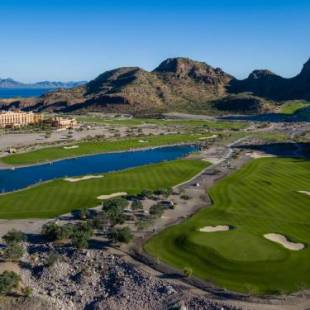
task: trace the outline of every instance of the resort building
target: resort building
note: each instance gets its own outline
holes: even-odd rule
[[[45,123],[47,123],[54,127],[62,129],[70,129],[74,128],[78,126],[78,123],[76,119],[74,118],[66,118],[58,117],[59,116],[55,117],[45,120]]]
[[[36,124],[42,122],[43,118],[42,114],[37,114],[32,112],[12,111],[3,111],[5,112],[0,112],[0,128],[15,127],[20,127],[32,124]]]

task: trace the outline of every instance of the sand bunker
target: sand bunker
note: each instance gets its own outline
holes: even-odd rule
[[[79,178],[66,178],[63,180],[70,182],[76,182],[92,179],[103,178],[103,175],[86,175],[88,176],[84,176]]]
[[[104,200],[113,198],[121,196],[126,196],[127,194],[127,192],[117,192],[119,193],[114,193],[107,195],[101,195],[97,197],[97,199]]]
[[[199,140],[203,140],[212,139],[217,137],[217,135],[211,135],[213,136],[204,137],[200,137]]]
[[[71,146],[66,146],[63,148],[67,150],[79,148],[79,146],[78,145],[75,145]]]
[[[288,241],[286,237],[280,234],[272,233],[268,233],[270,234],[265,234],[264,237],[269,240],[280,244],[286,248],[293,251],[298,251],[304,249],[304,244],[300,243],[296,243],[289,241]]]
[[[250,156],[250,157],[255,159],[262,158],[275,157],[275,156],[271,154],[267,154],[258,152],[249,152],[245,154]]]
[[[140,140],[137,142],[142,143],[147,143],[149,141],[144,140]]]
[[[230,230],[230,227],[227,225],[220,225],[216,226],[206,226],[202,228],[199,229],[200,232],[215,232],[226,231]]]
[[[310,191],[297,191],[300,193],[310,196]]]

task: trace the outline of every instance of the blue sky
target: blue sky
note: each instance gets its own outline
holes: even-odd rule
[[[184,56],[206,62],[240,78],[246,77],[253,69],[268,68],[277,73],[287,77],[294,75],[300,71],[302,65],[310,56],[310,1],[306,0],[180,0],[120,0],[116,1],[94,0],[83,1],[77,0],[0,0],[0,77],[10,77],[26,82],[42,80],[78,80],[91,79],[106,70],[120,66],[138,66],[151,70],[167,57]]]

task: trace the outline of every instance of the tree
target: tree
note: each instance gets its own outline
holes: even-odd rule
[[[54,223],[47,223],[42,227],[42,231],[40,232],[48,239],[46,240],[52,241],[68,239],[70,238],[72,234],[74,229],[74,225],[70,224],[64,225],[65,226],[60,226]]]
[[[154,191],[154,194],[159,195],[163,195],[167,197],[168,196],[172,193],[172,189],[170,188],[161,188],[159,189]]]
[[[12,292],[14,288],[15,289],[19,287],[18,286],[20,281],[21,280],[19,275],[12,271],[4,271],[4,272],[0,274],[0,294],[8,294]]]
[[[5,260],[14,261],[18,261],[24,254],[24,248],[20,245],[16,243],[10,243],[3,251],[3,257]]]
[[[133,237],[132,233],[129,227],[125,226],[127,227],[121,228],[113,228],[110,232],[109,236],[112,241],[115,242],[129,243],[130,241]]]
[[[23,232],[13,229],[9,231],[2,237],[3,239],[8,245],[14,243],[20,243],[25,240],[25,237]]]
[[[85,208],[78,210],[79,211],[78,214],[79,219],[84,220],[88,219],[90,214],[89,210]]]

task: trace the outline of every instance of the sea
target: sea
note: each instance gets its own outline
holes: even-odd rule
[[[40,96],[52,90],[52,89],[32,88],[0,88],[0,98],[6,98],[4,99],[11,98],[21,97],[25,98],[34,97]]]

